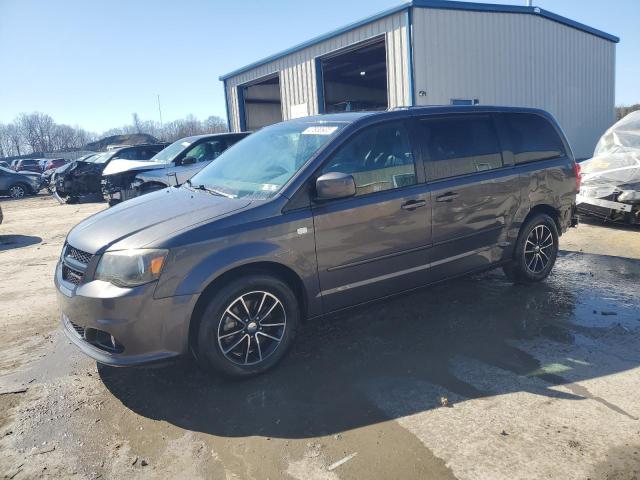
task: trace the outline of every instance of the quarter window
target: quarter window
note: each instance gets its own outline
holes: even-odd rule
[[[555,129],[548,120],[539,115],[522,113],[515,113],[511,114],[504,114],[504,118],[511,140],[514,158],[514,162],[518,164],[555,158],[565,155],[563,143]]]
[[[503,163],[500,144],[492,120],[489,116],[466,115],[455,117],[425,119],[420,122],[421,137],[425,143],[428,160],[425,164],[427,179],[436,180],[486,171],[502,167]]]
[[[415,164],[408,133],[403,123],[399,122],[392,122],[367,128],[343,145],[323,169],[321,173],[339,172],[353,175],[356,185],[356,195],[360,195],[412,185],[416,183]]]

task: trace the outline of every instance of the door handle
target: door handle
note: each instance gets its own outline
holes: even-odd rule
[[[426,205],[426,201],[424,200],[409,200],[400,207],[404,210],[412,211],[420,207],[422,207]]]
[[[454,192],[448,192],[444,194],[437,197],[436,196],[436,201],[439,202],[450,202],[455,199],[460,195]]]

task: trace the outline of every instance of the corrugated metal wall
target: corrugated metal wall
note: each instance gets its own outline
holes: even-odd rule
[[[546,109],[556,117],[568,136],[577,158],[590,157],[599,136],[614,122],[615,82],[615,43],[535,15],[414,8],[413,19],[415,90],[417,104],[449,104],[452,98],[478,98],[481,104],[528,106]],[[426,96],[418,96],[421,90],[426,92]]]
[[[388,79],[388,95],[390,107],[409,105],[409,82],[406,25],[406,12],[399,12],[334,37],[232,77],[226,79],[226,92],[231,128],[234,132],[240,130],[237,91],[236,87],[276,72],[280,72],[280,84],[283,116],[285,120],[291,117],[291,106],[306,103],[309,114],[318,114],[315,63],[315,58],[365,40],[384,34],[386,40]]]

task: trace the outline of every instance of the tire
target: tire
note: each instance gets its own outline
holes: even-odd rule
[[[15,199],[24,198],[29,192],[30,191],[28,187],[24,184],[20,183],[16,183],[16,184],[10,186],[9,189],[9,195],[10,197]]]
[[[79,203],[79,197],[77,196],[72,196],[70,195],[66,197],[65,202],[67,204],[75,204]]]
[[[206,306],[200,319],[197,341],[198,350],[197,358],[201,366],[206,370],[234,378],[245,378],[263,373],[273,367],[284,357],[294,340],[300,321],[300,309],[298,300],[290,287],[280,279],[266,274],[253,274],[238,278],[219,290]]]
[[[538,282],[548,277],[556,261],[558,250],[558,231],[554,220],[548,215],[540,213],[530,218],[521,228],[515,248],[513,261],[503,267],[504,274],[514,283],[524,284]]]

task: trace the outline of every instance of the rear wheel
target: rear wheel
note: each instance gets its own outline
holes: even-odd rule
[[[205,368],[232,377],[246,377],[262,373],[276,365],[284,356],[293,342],[300,320],[300,312],[298,300],[289,286],[278,278],[263,274],[255,274],[242,277],[224,287],[210,300],[201,317],[198,336],[198,359]]]
[[[23,184],[19,183],[18,183],[11,186],[10,186],[9,190],[9,194],[11,198],[15,198],[16,199],[25,197],[29,192],[29,190],[27,186]]]
[[[548,215],[540,213],[535,215],[526,222],[521,228],[514,252],[514,260],[503,269],[508,278],[515,283],[530,283],[544,280],[550,273],[557,257],[558,249],[558,231],[554,220]]]

